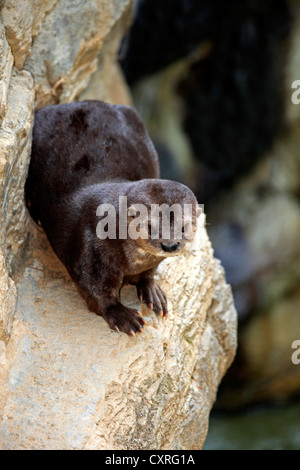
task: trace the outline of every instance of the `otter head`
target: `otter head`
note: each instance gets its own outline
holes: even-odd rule
[[[192,191],[181,183],[165,180],[143,180],[137,182],[134,186],[134,190],[129,192],[128,199],[129,205],[127,213],[128,217],[128,234],[130,238],[135,239],[140,249],[159,257],[177,256],[187,249],[189,244],[193,241],[195,235],[197,219],[201,211],[197,204],[197,201]]]

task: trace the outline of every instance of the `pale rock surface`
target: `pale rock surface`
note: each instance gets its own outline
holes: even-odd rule
[[[131,20],[132,11],[127,9],[120,17],[118,22],[115,23],[110,31],[105,38],[98,58],[97,69],[92,76],[86,89],[79,96],[78,100],[93,99],[99,99],[114,104],[122,103],[132,105],[132,99],[128,87],[120,70],[120,66],[114,58],[117,56],[120,45],[120,40],[129,27]]]
[[[2,355],[6,359],[0,379],[3,385],[1,437],[3,449],[200,449],[206,437],[209,413],[215,399],[218,386],[234,356],[236,344],[236,312],[233,305],[230,287],[225,283],[223,269],[215,259],[203,224],[199,229],[193,248],[183,256],[167,260],[161,264],[158,273],[158,282],[169,296],[169,319],[159,319],[146,308],[142,311],[148,323],[143,334],[133,337],[111,331],[103,319],[88,311],[84,302],[61,264],[56,258],[41,230],[31,227],[31,252],[26,264],[25,274],[18,282],[18,304],[11,339]],[[140,308],[135,288],[123,288],[122,298],[126,304]]]
[[[32,79],[29,73],[24,71],[19,72],[13,69],[7,92],[6,112],[2,120],[0,132],[0,264],[0,339],[4,339],[10,332],[13,319],[15,298],[15,289],[14,282],[10,277],[14,268],[19,264],[19,255],[27,237],[25,226],[26,215],[24,204],[24,185],[27,173],[31,146],[31,131],[33,119],[33,110],[34,96]]]
[[[26,71],[17,72],[14,68],[10,81],[8,96],[7,110],[2,122],[0,133],[0,152],[1,157],[0,164],[0,189],[1,213],[0,217],[1,221],[0,232],[2,250],[8,264],[13,270],[14,258],[18,253],[20,246],[24,241],[26,237],[25,223],[26,217],[24,203],[24,186],[27,174],[31,147],[31,133],[33,121],[34,95],[32,76]]]
[[[98,57],[107,37],[113,28],[120,22],[124,23],[123,16],[131,19],[132,0],[105,1],[93,0],[86,2],[79,0],[65,0],[54,4],[52,9],[47,13],[47,20],[32,44],[30,57],[26,61],[24,67],[31,72],[35,82],[37,105],[41,107],[48,103],[69,102],[75,100],[80,93],[84,91],[88,84],[92,74],[96,72],[98,64]],[[124,29],[119,29],[119,43],[123,33]],[[110,55],[109,59],[111,63],[115,61],[115,55]],[[125,26],[129,27],[129,20]]]
[[[0,300],[1,298],[0,307],[0,344],[6,339],[7,335],[11,333],[11,329],[12,325],[15,308],[16,300],[16,290],[15,285],[11,278],[8,275],[6,269],[4,258],[0,250]],[[0,367],[1,365],[1,357],[0,359]]]
[[[0,59],[0,123],[6,111],[7,103],[7,96],[12,67],[13,65],[13,56],[10,49],[6,39],[5,32],[3,25],[0,22],[0,48],[1,52]]]

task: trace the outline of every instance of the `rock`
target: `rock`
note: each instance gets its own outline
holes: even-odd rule
[[[34,101],[34,94],[32,77],[28,72],[24,71],[18,72],[14,70],[10,82],[8,94],[7,110],[2,122],[0,133],[0,149],[1,155],[0,180],[1,222],[0,234],[1,248],[5,258],[10,274],[11,274],[16,264],[20,248],[26,238],[25,222],[26,218],[24,203],[24,186],[27,174],[31,147],[31,133],[33,121]]]
[[[47,13],[47,17],[34,40],[31,49],[31,56],[25,61],[24,68],[30,71],[34,79],[36,92],[37,106],[41,107],[49,103],[68,102],[75,100],[86,88],[93,73],[97,70],[99,54],[103,47],[106,38],[117,23],[123,20],[123,15],[129,17],[133,3],[132,0],[125,0],[110,2],[100,2],[96,0],[85,2],[78,0],[65,0],[53,4],[53,8]],[[124,34],[120,27],[119,34]],[[115,58],[110,56],[111,63]]]
[[[6,365],[2,369],[2,381],[6,393],[1,405],[3,409],[1,431],[2,449],[200,449],[206,437],[209,413],[214,402],[218,385],[234,356],[236,344],[236,316],[230,288],[225,282],[223,270],[215,259],[203,225],[192,250],[182,257],[166,260],[159,269],[158,280],[168,295],[170,309],[168,320],[158,319],[146,308],[142,311],[148,323],[144,335],[140,334],[133,338],[121,333],[112,332],[103,319],[88,311],[84,302],[61,264],[56,258],[41,230],[31,227],[30,254],[24,275],[18,282],[18,303],[12,335],[6,351]],[[122,295],[125,304],[138,306],[135,288],[124,288]]]
[[[20,259],[21,249],[27,237],[25,226],[26,214],[24,204],[24,187],[27,171],[31,146],[31,132],[34,102],[33,84],[30,74],[24,71],[20,72],[14,70],[11,77],[7,97],[6,112],[2,120],[0,131],[0,202],[1,206],[0,217],[0,309],[0,339],[5,339],[10,332],[13,319],[15,299],[15,290],[14,283],[10,277],[15,269],[20,265]]]
[[[12,67],[13,65],[13,57],[10,49],[7,42],[3,25],[0,22],[0,48],[1,52],[0,63],[0,123],[6,111],[7,101],[7,96]]]
[[[16,4],[13,0],[4,0],[1,10],[1,17],[2,21],[5,26],[5,31],[7,39],[14,56],[15,66],[20,70],[22,69],[25,59],[30,53],[32,38],[32,22],[33,24],[32,6],[30,0],[24,0]]]
[[[124,33],[129,27],[131,20],[131,10],[127,8],[121,16],[119,20],[115,23],[103,42],[102,48],[98,58],[97,68],[94,74],[93,74],[87,87],[79,96],[79,100],[92,99],[99,99],[114,104],[122,103],[132,105],[132,100],[131,95],[122,73],[116,59],[120,45],[121,38],[123,37]]]
[[[16,300],[16,291],[15,284],[9,276],[8,276],[4,258],[0,250],[0,300],[1,298],[0,307],[0,344],[10,335],[14,316]],[[1,365],[1,358],[0,360],[0,367]]]

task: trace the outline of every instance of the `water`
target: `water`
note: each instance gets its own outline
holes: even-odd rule
[[[208,435],[203,450],[300,450],[300,403],[295,403],[284,406],[262,407],[241,413],[211,414],[210,425]]]

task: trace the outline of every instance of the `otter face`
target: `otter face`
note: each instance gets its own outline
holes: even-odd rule
[[[195,236],[197,218],[200,212],[195,206],[191,206],[189,211],[184,211],[181,205],[166,206],[165,208],[161,206],[148,209],[141,205],[137,204],[132,206],[128,210],[128,217],[129,237],[135,239],[141,250],[156,256],[166,258],[164,257],[177,256],[186,250],[193,240]]]

